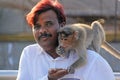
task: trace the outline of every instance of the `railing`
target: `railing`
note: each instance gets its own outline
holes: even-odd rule
[[[114,72],[114,73],[116,80],[120,80],[120,72]]]
[[[16,70],[0,70],[0,80],[16,80],[17,74],[18,71]],[[114,73],[116,80],[120,80],[120,73],[118,72],[114,72]]]
[[[16,80],[17,74],[18,71],[16,70],[0,70],[0,80]]]

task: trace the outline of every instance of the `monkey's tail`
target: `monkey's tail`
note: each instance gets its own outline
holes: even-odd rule
[[[94,21],[91,25],[93,32],[94,37],[93,38],[92,44],[95,51],[98,52],[100,51],[100,47],[101,45],[105,40],[105,32],[103,28],[101,23],[98,21]]]
[[[101,47],[107,51],[115,57],[119,59],[120,59],[120,51],[117,50],[113,47],[107,42],[105,41],[102,45]]]
[[[105,21],[104,19],[99,19],[96,21],[100,22],[101,26],[102,25],[106,22]]]

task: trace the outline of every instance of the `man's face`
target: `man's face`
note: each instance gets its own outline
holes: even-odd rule
[[[49,47],[54,47],[55,49],[57,42],[57,30],[59,29],[60,25],[58,22],[57,16],[55,12],[51,10],[49,10],[40,14],[38,20],[34,26],[32,27],[33,33],[35,39],[39,44],[41,46],[45,49],[47,49]]]

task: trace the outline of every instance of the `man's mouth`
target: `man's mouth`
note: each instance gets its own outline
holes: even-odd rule
[[[49,33],[45,33],[41,34],[38,38],[38,40],[42,39],[46,39],[50,37],[51,37],[53,36]]]

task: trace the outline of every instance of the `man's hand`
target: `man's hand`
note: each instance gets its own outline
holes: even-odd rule
[[[68,70],[64,69],[50,69],[48,73],[48,76],[49,80],[56,80],[62,77],[67,74],[68,74]]]

